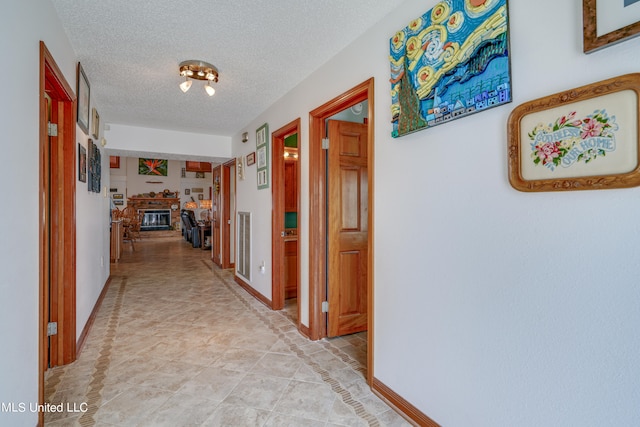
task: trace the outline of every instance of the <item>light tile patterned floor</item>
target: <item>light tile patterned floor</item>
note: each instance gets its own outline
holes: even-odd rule
[[[300,335],[291,320],[296,310],[271,311],[234,283],[233,272],[218,269],[210,262],[210,252],[195,249],[179,238],[146,238],[136,243],[135,252],[127,245],[120,263],[112,265],[112,281],[78,361],[69,365],[52,369],[46,373],[45,396],[47,403],[86,410],[82,412],[45,413],[45,426],[326,426],[409,426],[407,422],[371,392],[364,379],[366,368],[366,335],[361,334],[314,342]]]

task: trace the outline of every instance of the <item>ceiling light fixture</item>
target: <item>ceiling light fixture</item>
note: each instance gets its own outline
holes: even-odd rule
[[[187,92],[191,86],[192,81],[189,79],[206,80],[205,90],[210,97],[215,93],[215,89],[211,85],[212,82],[218,82],[218,71],[216,67],[209,63],[203,61],[193,60],[188,60],[180,63],[179,70],[181,76],[185,77],[185,81],[180,84],[180,87],[183,92]]]

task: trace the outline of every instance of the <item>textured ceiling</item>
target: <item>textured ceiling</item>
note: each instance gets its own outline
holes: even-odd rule
[[[238,132],[273,103],[402,2],[402,0],[244,0],[233,1],[159,0],[130,0],[112,1],[90,0],[52,0],[73,47],[90,82],[91,94],[103,122],[164,129],[170,129],[228,136]],[[183,80],[178,73],[178,64],[190,58],[213,63],[220,71],[220,81],[214,85],[217,93],[212,97],[207,96],[202,86],[204,82],[195,80],[188,93],[182,93],[178,86]]]

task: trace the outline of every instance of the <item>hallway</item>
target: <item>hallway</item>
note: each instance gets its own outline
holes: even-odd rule
[[[120,263],[111,265],[111,283],[78,360],[70,365],[51,369],[45,375],[45,402],[55,405],[63,404],[79,412],[45,413],[45,426],[370,426],[405,426],[410,425],[372,393],[364,380],[366,367],[366,337],[355,335],[313,342],[300,335],[286,311],[276,312],[270,310],[234,283],[232,270],[220,270],[211,263],[209,251],[195,249],[179,238],[144,238],[136,243],[134,252],[127,244]]]

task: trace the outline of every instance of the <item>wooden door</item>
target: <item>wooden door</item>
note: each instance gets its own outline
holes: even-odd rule
[[[329,264],[328,281],[328,336],[338,336],[367,330],[368,214],[367,125],[364,124],[329,120],[328,189],[328,260]]]
[[[222,212],[220,213],[221,221],[221,234],[222,268],[226,269],[234,267],[234,261],[232,258],[232,244],[235,235],[233,226],[232,226],[235,215],[235,179],[235,170],[236,160],[234,159],[222,165],[222,182],[220,186],[220,190],[222,202]]]
[[[219,165],[212,170],[213,187],[212,206],[213,213],[212,214],[212,259],[215,264],[222,267],[221,244],[221,220],[222,222],[221,213],[222,209],[221,202],[221,166]]]

